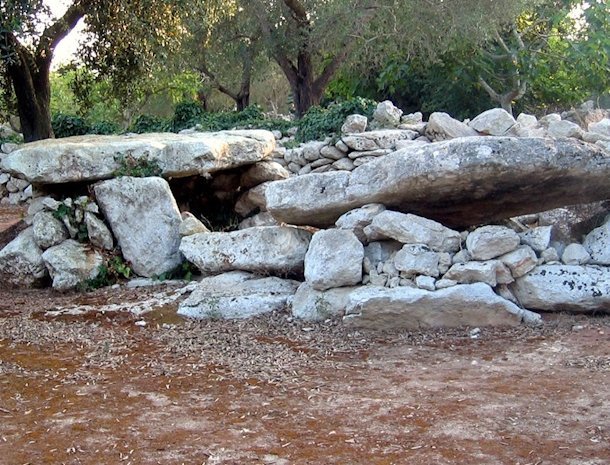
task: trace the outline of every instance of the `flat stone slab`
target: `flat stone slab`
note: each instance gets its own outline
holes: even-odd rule
[[[263,130],[234,130],[236,131],[206,132],[187,134],[158,133],[108,136],[91,135],[39,141],[27,144],[3,158],[0,166],[3,170],[37,184],[50,184],[101,180],[114,177],[114,173],[121,167],[121,159],[128,156],[138,159],[146,159],[157,162],[164,177],[182,177],[208,173],[255,163],[269,157],[275,148],[275,138],[271,132]]]
[[[559,139],[491,137],[468,137],[402,149],[358,167],[351,172],[335,172],[307,175],[269,183],[265,193],[267,210],[279,221],[294,224],[326,227],[334,223],[345,212],[370,203],[381,203],[390,209],[416,214],[439,222],[453,228],[461,228],[476,224],[483,224],[510,217],[578,203],[586,203],[610,198],[610,156],[598,147],[574,139]]]
[[[373,286],[362,287],[350,294],[345,313],[344,322],[350,326],[370,329],[385,330],[407,329],[412,330],[431,328],[471,326],[513,326],[524,322],[532,324],[539,322],[539,316],[531,311],[524,310],[507,300],[495,294],[491,287],[482,283],[459,285],[436,291],[431,291],[408,287],[400,287],[391,289]]]

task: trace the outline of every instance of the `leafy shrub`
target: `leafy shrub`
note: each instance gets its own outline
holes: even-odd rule
[[[185,261],[173,269],[159,275],[154,278],[161,281],[179,279],[189,281],[193,280],[193,275],[199,271],[191,262]]]
[[[56,113],[53,117],[51,122],[53,131],[55,135],[55,137],[60,138],[81,135],[88,134],[90,130],[90,126],[85,119],[79,116],[60,113]]]
[[[360,114],[371,118],[377,102],[359,97],[356,97],[345,101],[332,103],[327,108],[313,107],[305,114],[298,124],[299,129],[296,135],[297,140],[303,142],[311,140],[320,140],[333,133],[338,133],[347,116],[351,114]]]
[[[68,207],[65,203],[61,203],[57,209],[57,210],[53,212],[53,216],[57,219],[63,222],[66,217],[69,223],[69,224],[77,230],[75,239],[82,243],[88,242],[89,238],[88,234],[88,230],[86,225],[81,216],[81,221],[77,220],[76,210],[76,206]]]
[[[115,134],[119,133],[119,127],[116,123],[108,121],[102,121],[91,124],[89,133],[91,134],[104,135],[108,135]]]
[[[0,145],[6,143],[22,144],[24,141],[22,136],[20,135],[10,135],[8,136],[0,137]]]
[[[140,134],[144,133],[161,132],[167,132],[170,128],[170,123],[163,119],[155,116],[147,115],[140,115],[136,120],[130,127],[128,131]]]
[[[192,127],[200,122],[205,112],[203,108],[199,103],[192,101],[182,102],[177,105],[175,109],[172,121],[172,127],[175,132]]]
[[[88,291],[97,289],[115,284],[123,279],[128,279],[132,274],[132,270],[130,264],[124,260],[120,255],[114,255],[104,260],[103,264],[99,266],[97,276],[86,280],[80,285],[81,290]]]
[[[120,167],[112,173],[116,177],[122,176],[143,177],[148,177],[159,176],[162,174],[162,170],[157,161],[146,157],[135,158],[132,154],[128,154],[120,157],[119,161]]]

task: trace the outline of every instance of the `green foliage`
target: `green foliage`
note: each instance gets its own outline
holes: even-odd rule
[[[107,135],[116,134],[120,132],[120,128],[116,123],[109,121],[99,121],[91,124],[89,132],[90,134]]]
[[[173,269],[157,276],[154,278],[160,281],[173,280],[182,280],[189,281],[193,280],[193,275],[199,273],[199,271],[191,262],[185,261]]]
[[[7,143],[21,144],[24,142],[22,136],[18,135],[8,135],[10,136],[0,137],[0,144]]]
[[[128,154],[119,158],[120,168],[113,172],[114,177],[126,176],[137,177],[153,177],[162,175],[162,170],[157,161],[146,157],[135,158],[132,154]]]
[[[171,123],[163,119],[156,116],[146,115],[140,115],[127,131],[132,132],[140,134],[145,133],[162,132],[166,132],[170,129]]]
[[[179,102],[176,106],[172,123],[173,130],[176,132],[193,126],[200,121],[204,113],[204,109],[198,102],[192,101]]]
[[[88,134],[91,128],[84,118],[79,116],[59,113],[52,116],[52,126],[55,136],[59,138]]]
[[[333,133],[338,134],[345,118],[351,114],[360,114],[371,118],[377,102],[359,97],[354,98],[341,102],[332,103],[325,108],[316,106],[311,108],[303,117],[298,124],[299,129],[296,135],[296,140],[303,142],[311,140],[319,140]]]
[[[104,260],[103,264],[99,266],[96,277],[88,279],[79,286],[82,291],[89,291],[116,284],[123,279],[128,279],[133,273],[130,264],[124,260],[120,255],[114,255]]]
[[[63,222],[66,218],[71,226],[77,230],[75,239],[82,243],[88,242],[89,239],[88,234],[88,230],[86,225],[81,216],[81,221],[78,221],[75,206],[70,207],[64,203],[61,203],[58,207],[53,213],[53,216],[57,219]]]

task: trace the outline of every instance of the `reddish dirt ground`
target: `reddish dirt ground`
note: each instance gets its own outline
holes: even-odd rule
[[[0,289],[0,465],[45,464],[236,464],[360,464],[607,465],[610,455],[610,316],[545,316],[546,323],[542,328],[483,329],[476,339],[471,337],[469,329],[385,334],[351,331],[334,322],[313,325],[295,321],[283,312],[243,322],[187,322],[175,317],[176,304],[165,305],[140,318],[127,313],[91,311],[81,316],[50,316],[59,308],[88,305],[93,308],[112,303],[140,302],[169,287],[163,285],[153,288],[109,288],[86,294],[33,290]]]

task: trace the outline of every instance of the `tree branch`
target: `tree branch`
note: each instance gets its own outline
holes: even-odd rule
[[[47,62],[52,59],[53,52],[58,43],[69,34],[77,24],[80,19],[85,15],[86,9],[90,4],[90,0],[76,0],[68,9],[62,17],[45,29],[41,37],[36,50],[36,58]]]

